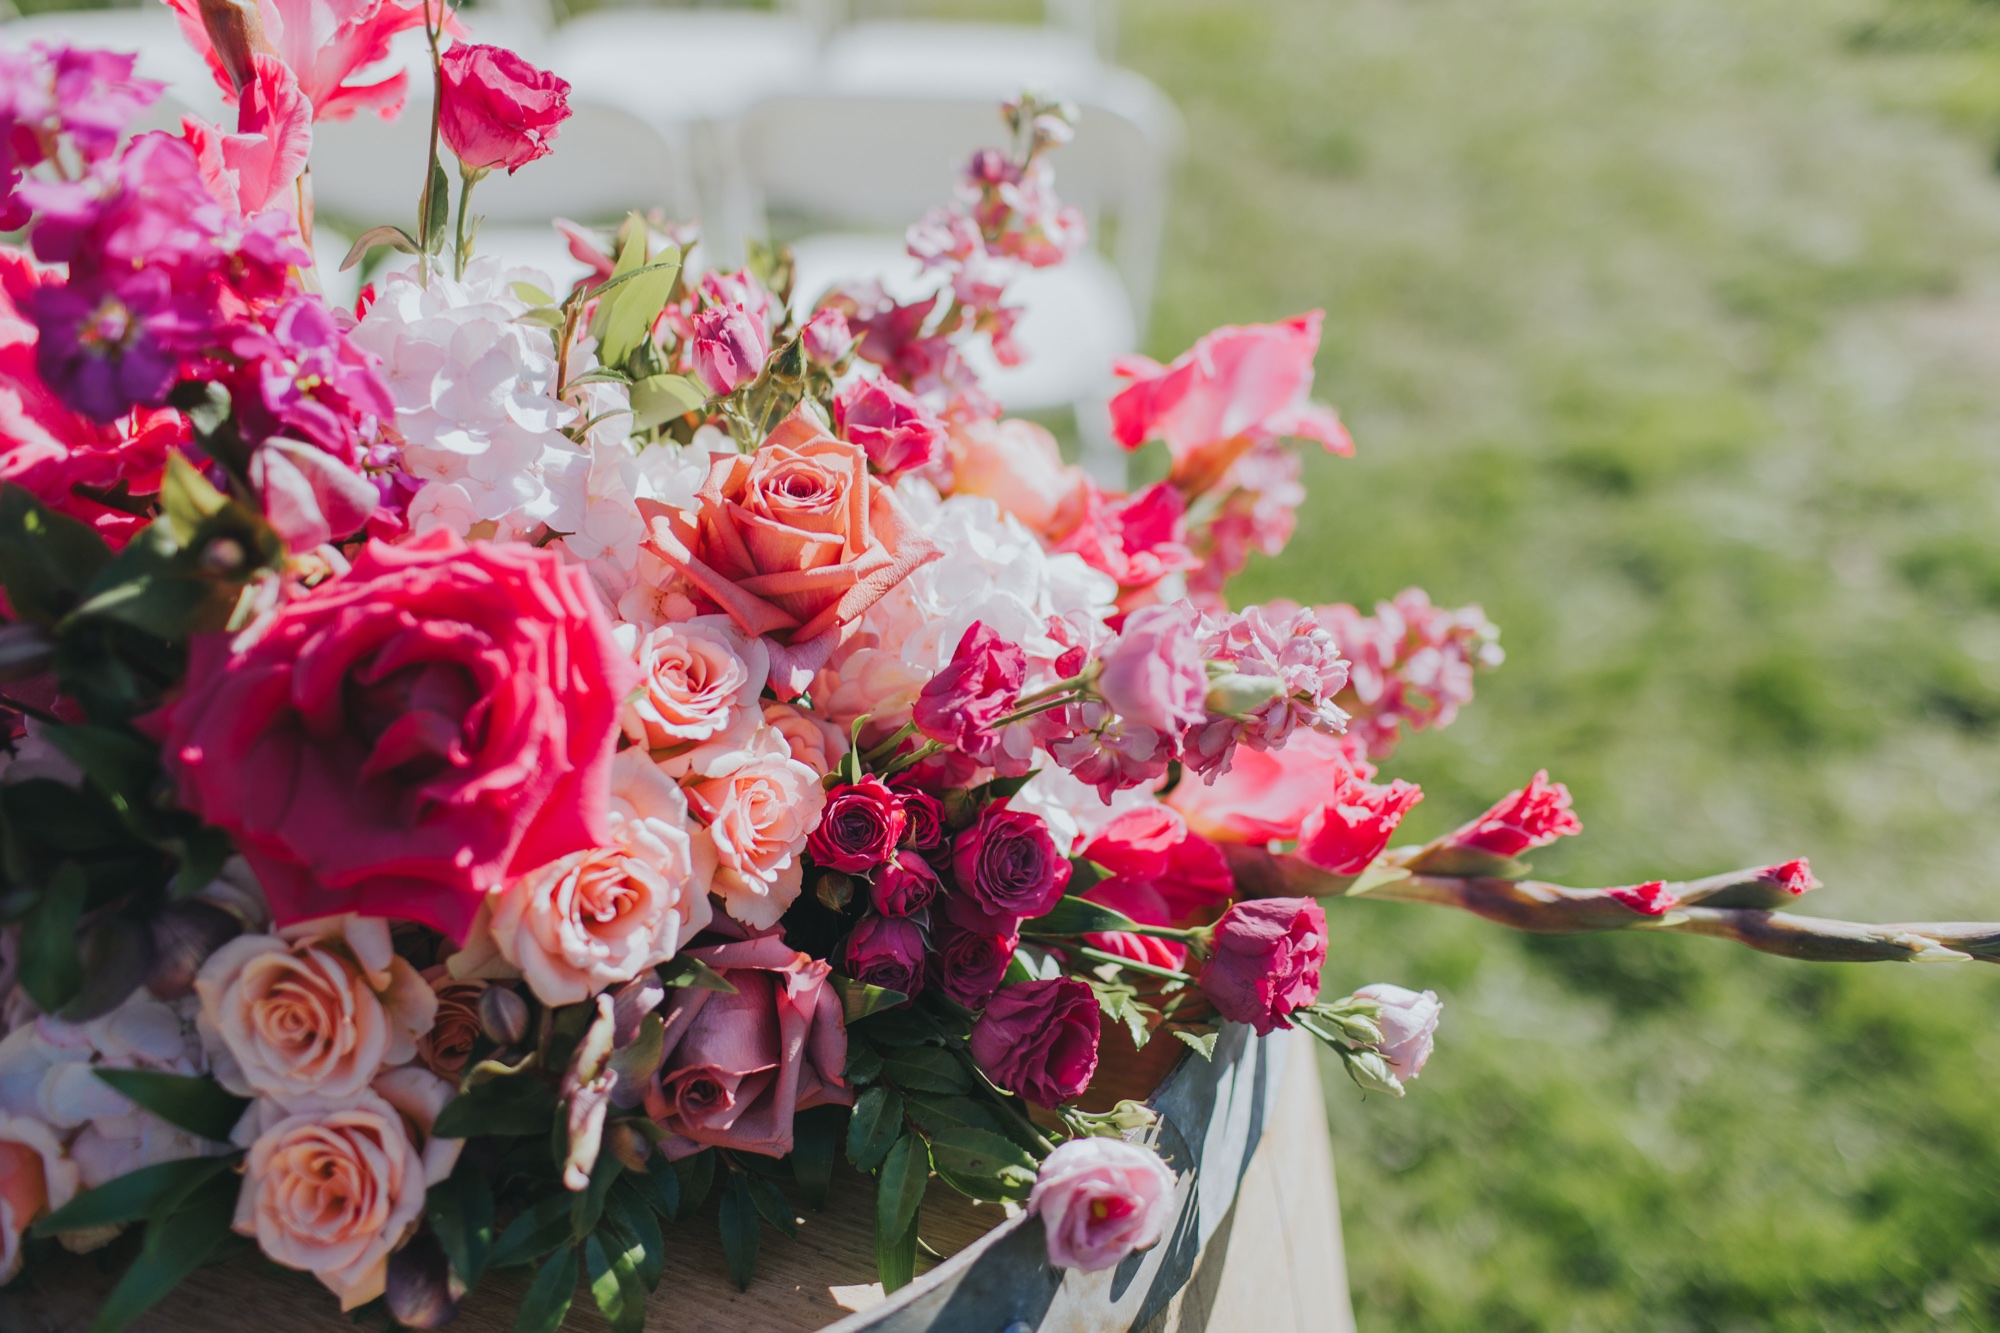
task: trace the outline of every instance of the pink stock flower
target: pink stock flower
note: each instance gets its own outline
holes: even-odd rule
[[[724,397],[755,378],[762,369],[769,351],[763,326],[740,305],[711,306],[695,316],[691,344],[692,365],[695,374],[712,397]]]
[[[1392,601],[1378,603],[1373,617],[1362,616],[1353,606],[1338,604],[1318,608],[1319,615],[1350,662],[1347,703],[1354,715],[1352,726],[1377,758],[1390,753],[1406,725],[1412,732],[1450,724],[1461,706],[1472,701],[1474,670],[1497,666],[1504,656],[1496,642],[1498,632],[1476,605],[1450,611],[1433,606],[1423,590],[1412,588],[1399,593]]]
[[[156,718],[164,741],[163,760],[185,807],[229,832],[253,867],[280,924],[348,910],[415,920],[462,940],[483,897],[510,876],[610,840],[608,773],[617,736],[617,707],[635,679],[585,572],[551,552],[517,544],[467,543],[440,529],[397,548],[371,542],[349,571],[275,611],[240,648],[224,633],[194,638],[185,692]]]
[[[1246,567],[1252,552],[1274,557],[1282,552],[1294,532],[1297,510],[1307,495],[1300,480],[1302,463],[1297,453],[1271,439],[1255,444],[1238,458],[1212,492],[1222,497],[1209,523],[1191,534],[1191,546],[1201,563],[1187,575],[1188,594],[1199,606],[1220,606],[1227,581]]]
[[[790,949],[775,935],[689,951],[736,987],[732,994],[692,987],[675,988],[664,1009],[666,1060],[643,1099],[648,1115],[670,1135],[663,1146],[669,1159],[679,1159],[710,1145],[778,1157],[792,1151],[795,1112],[820,1105],[851,1105],[854,1093],[841,1081],[848,1051],[839,998],[828,982],[829,964]]]
[[[977,822],[959,833],[953,843],[952,866],[958,891],[991,920],[1002,923],[1042,916],[1056,906],[1073,870],[1040,816],[994,804],[982,811]]]
[[[1117,791],[1152,784],[1166,774],[1169,764],[1181,754],[1176,738],[1136,722],[1123,719],[1102,702],[1087,699],[1035,720],[1041,729],[1044,747],[1059,764],[1081,781],[1096,787],[1107,803]]]
[[[1361,987],[1351,998],[1373,1001],[1383,1008],[1377,1022],[1384,1036],[1381,1054],[1399,1080],[1414,1078],[1421,1072],[1433,1049],[1433,1037],[1441,1016],[1441,1004],[1434,991],[1414,992],[1385,982]]]
[[[1084,893],[1084,899],[1119,910],[1143,925],[1173,926],[1229,900],[1235,890],[1232,875],[1218,847],[1190,831],[1181,816],[1169,807],[1148,804],[1119,815],[1083,848],[1082,859],[1107,871],[1107,876]],[[1187,954],[1180,942],[1126,932],[1087,935],[1090,945],[1153,965],[1180,968]]]
[[[1103,652],[1095,688],[1120,717],[1162,733],[1177,734],[1204,721],[1209,679],[1201,613],[1185,600],[1170,604],[1141,607],[1126,618],[1118,636]]]
[[[836,433],[863,448],[874,471],[888,479],[931,465],[942,455],[944,428],[933,415],[903,388],[880,377],[864,376],[852,379],[840,389],[832,404]]]
[[[1296,854],[1307,863],[1334,875],[1360,875],[1381,854],[1402,818],[1423,797],[1420,787],[1397,778],[1385,786],[1373,785],[1349,770],[1336,770],[1332,790],[1323,795],[1321,804],[1301,821]]]
[[[982,622],[975,621],[963,634],[950,662],[922,687],[912,708],[912,717],[921,734],[977,757],[989,753],[997,743],[994,727],[1015,708],[1025,679],[1026,656],[1021,647],[1004,639]]]
[[[162,83],[133,76],[137,55],[34,44],[23,50],[0,51],[0,230],[16,230],[29,222],[28,210],[11,196],[22,172],[36,167],[65,145],[87,166],[111,157],[128,126],[165,91]]]
[[[970,1036],[970,1052],[981,1070],[997,1085],[1038,1106],[1051,1108],[1080,1096],[1089,1085],[1097,1065],[1100,1026],[1098,1004],[1087,983],[1066,977],[1052,980],[1023,982],[1001,987],[987,1003]]]
[[[422,0],[399,3],[395,0],[255,0],[255,30],[261,30],[263,40],[293,73],[317,120],[344,120],[367,108],[390,120],[401,111],[406,95],[407,75],[400,70],[370,84],[355,81],[362,72],[391,58],[391,37],[424,24]],[[178,16],[183,34],[196,51],[205,55],[226,100],[236,99],[236,82],[224,59],[238,60],[249,51],[217,53],[202,18],[202,0],[167,0]]]
[[[1284,745],[1300,727],[1333,733],[1343,729],[1347,714],[1332,701],[1347,680],[1347,664],[1312,612],[1295,608],[1280,618],[1266,608],[1253,606],[1240,614],[1224,613],[1210,619],[1205,651],[1210,661],[1230,669],[1210,683],[1207,720],[1184,736],[1184,761],[1189,769],[1204,776],[1227,770],[1242,745],[1260,751]]]
[[[1324,911],[1313,899],[1252,899],[1231,906],[1213,928],[1213,952],[1199,976],[1200,988],[1224,1018],[1251,1025],[1260,1035],[1291,1026],[1289,1014],[1316,1001],[1328,943]]]
[[[871,915],[857,923],[842,952],[844,972],[855,980],[913,997],[926,987],[926,941],[924,929],[908,917]]]
[[[1097,1273],[1115,1267],[1129,1255],[1157,1243],[1173,1213],[1175,1177],[1151,1148],[1106,1137],[1081,1137],[1062,1142],[1042,1163],[1027,1208],[1043,1220],[1049,1263],[1054,1267]]]
[[[499,46],[455,42],[440,59],[443,89],[438,131],[464,168],[478,173],[504,167],[510,173],[549,154],[560,126],[570,115],[568,82]]]
[[[1111,496],[1085,481],[1080,488],[1075,523],[1051,550],[1076,554],[1092,567],[1110,575],[1126,593],[1149,589],[1169,574],[1193,568],[1197,562],[1186,546],[1185,504],[1179,492],[1169,483],[1158,483],[1127,497]]]
[[[1809,891],[1823,886],[1814,876],[1808,861],[1802,858],[1766,867],[1757,875],[1759,881],[1782,889],[1793,896],[1800,896]]]
[[[1220,842],[1261,843],[1299,839],[1306,822],[1349,774],[1364,782],[1376,773],[1352,739],[1300,729],[1279,750],[1238,750],[1228,771],[1206,782],[1181,782],[1165,800],[1184,815],[1193,831]]]
[[[885,916],[906,917],[923,910],[944,890],[936,871],[922,855],[912,850],[903,850],[879,868],[869,886],[870,901],[878,912]]]
[[[1352,442],[1332,410],[1309,401],[1324,312],[1316,311],[1280,323],[1215,329],[1166,368],[1139,356],[1122,359],[1114,369],[1132,383],[1111,402],[1114,434],[1127,449],[1135,449],[1150,439],[1162,439],[1178,461],[1200,448],[1239,438],[1256,441],[1285,436],[1316,440],[1336,454],[1351,454]]]
[[[807,361],[825,370],[835,367],[852,353],[856,341],[845,316],[839,309],[828,307],[815,312],[801,329],[800,336]]]
[[[1550,783],[1546,770],[1538,771],[1526,787],[1509,794],[1481,816],[1450,835],[1449,845],[1486,852],[1499,857],[1513,857],[1581,831],[1581,822],[1571,811],[1571,796],[1564,783]]]
[[[902,836],[905,816],[900,798],[879,777],[865,776],[858,783],[837,785],[828,792],[822,817],[807,839],[807,850],[820,867],[849,873],[869,871],[891,859]]]
[[[1663,881],[1650,881],[1634,886],[1615,887],[1605,890],[1606,895],[1640,915],[1657,917],[1665,914],[1679,902],[1678,897],[1667,890]]]

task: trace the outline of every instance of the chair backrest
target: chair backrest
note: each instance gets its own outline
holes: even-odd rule
[[[1084,40],[1098,55],[1110,56],[1115,40],[1117,0],[1043,0],[1041,7],[1045,27],[1064,30]],[[964,19],[975,16],[964,13],[964,6],[948,6],[943,14],[935,0],[817,0],[830,8],[836,26],[882,19]]]
[[[768,213],[783,212],[843,228],[897,230],[950,198],[961,168],[973,150],[1005,141],[994,102],[982,97],[810,94],[775,97],[753,106],[734,127],[740,209],[752,234],[768,229]],[[1082,209],[1098,225],[1115,218],[1112,256],[1131,299],[1137,326],[1143,331],[1158,263],[1171,166],[1179,138],[1179,117],[1164,95],[1138,75],[1112,69],[1081,103],[1075,139],[1053,158],[1058,196]]]

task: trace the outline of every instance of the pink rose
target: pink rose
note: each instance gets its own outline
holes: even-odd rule
[[[184,693],[157,718],[164,731],[163,759],[186,808],[230,832],[260,881],[279,924],[348,911],[412,919],[462,939],[485,894],[511,875],[608,841],[607,774],[616,739],[618,705],[634,682],[586,573],[555,553],[520,544],[470,543],[437,529],[399,547],[370,543],[350,570],[273,612],[238,651],[225,633],[195,636]]]
[[[841,731],[812,710],[785,703],[767,702],[762,705],[763,724],[775,730],[784,741],[792,757],[821,776],[827,775],[848,750],[848,741]]]
[[[849,873],[866,872],[890,859],[902,835],[905,817],[900,798],[879,778],[867,775],[858,783],[837,785],[827,793],[823,816],[808,838],[807,849],[820,867]]]
[[[697,872],[686,801],[679,786],[639,749],[621,751],[612,766],[611,838],[606,846],[566,856],[515,880],[490,898],[490,931],[498,951],[520,971],[537,997],[548,1005],[578,1004],[675,956],[682,944],[708,925],[711,915],[705,877]]]
[[[1130,810],[1113,819],[1084,849],[1081,857],[1110,873],[1084,893],[1085,899],[1123,912],[1141,924],[1171,926],[1226,902],[1234,893],[1234,880],[1218,847],[1190,831],[1180,815],[1168,807],[1149,805]],[[1179,942],[1126,932],[1087,935],[1088,944],[1142,962],[1179,969],[1185,961],[1186,949]]]
[[[1432,991],[1416,992],[1385,983],[1378,983],[1357,989],[1352,998],[1374,1001],[1383,1008],[1376,1021],[1384,1036],[1380,1052],[1398,1079],[1415,1078],[1432,1054],[1434,1034],[1440,1020],[1442,1007],[1437,995]]]
[[[465,168],[476,173],[503,167],[510,173],[548,154],[560,125],[570,116],[568,82],[534,66],[505,47],[457,42],[444,53],[441,63],[443,90],[438,123],[439,132]]]
[[[1260,843],[1299,839],[1306,820],[1321,808],[1339,773],[1350,772],[1365,781],[1376,773],[1354,741],[1303,728],[1293,732],[1280,750],[1235,749],[1230,768],[1209,781],[1183,781],[1165,799],[1185,817],[1190,828],[1208,839],[1229,843]]]
[[[928,467],[943,455],[944,426],[910,393],[891,381],[874,376],[860,376],[849,381],[837,394],[832,405],[836,432],[843,438],[863,448],[874,471],[892,480],[905,472]]]
[[[1015,708],[1025,679],[1026,655],[1021,647],[1004,639],[982,622],[974,621],[964,632],[950,662],[924,685],[912,708],[912,718],[922,734],[976,757],[988,753],[997,743],[995,725]]]
[[[1046,537],[1055,530],[1066,502],[1072,502],[1089,482],[1081,469],[1063,463],[1056,438],[1045,428],[1031,421],[1009,418],[996,421],[980,420],[954,424],[946,441],[953,472],[952,493],[987,496],[1033,531]]]
[[[734,995],[693,987],[675,989],[664,1011],[666,1062],[644,1096],[647,1113],[670,1134],[663,1147],[676,1160],[711,1145],[777,1157],[792,1151],[794,1113],[817,1105],[851,1105],[853,1092],[841,1082],[848,1049],[838,996],[828,984],[829,964],[792,950],[774,935],[689,951],[732,983]]]
[[[1372,785],[1344,768],[1333,774],[1332,788],[1321,806],[1306,817],[1300,827],[1297,855],[1309,864],[1334,875],[1360,875],[1382,853],[1405,813],[1423,798],[1418,786],[1398,779],[1385,786]]]
[[[637,502],[651,532],[650,547],[747,634],[765,636],[772,646],[772,685],[783,698],[804,691],[856,620],[912,571],[942,554],[911,522],[892,491],[870,473],[861,447],[829,436],[802,408],[782,423],[753,455],[717,455],[699,495],[699,516],[646,499]]]
[[[895,917],[908,917],[924,909],[943,889],[936,872],[925,858],[914,850],[903,850],[878,870],[869,887],[870,901],[880,914]]]
[[[954,840],[952,866],[959,892],[990,919],[999,920],[1031,919],[1049,913],[1061,898],[1073,869],[1056,845],[1041,817],[995,804],[983,809],[977,822],[960,832]]]
[[[938,990],[960,1005],[975,1011],[981,1008],[1000,986],[1018,943],[1018,935],[997,933],[987,929],[967,929],[948,921],[939,930],[933,966],[934,980]]]
[[[344,917],[314,922],[291,940],[269,935],[242,935],[219,947],[198,972],[194,987],[200,1003],[199,1029],[212,1058],[216,1079],[232,1092],[283,1099],[340,1099],[361,1093],[384,1067],[407,1063],[418,1054],[417,1038],[433,1028],[438,996],[409,963],[393,952],[387,923],[381,918]]]
[[[640,693],[624,705],[623,725],[626,736],[656,753],[655,758],[673,760],[678,776],[721,754],[743,749],[762,719],[759,697],[768,677],[769,652],[761,640],[745,636],[724,616],[711,616],[657,627],[637,642],[634,652],[641,680]]]
[[[851,933],[841,954],[844,973],[855,980],[913,996],[923,991],[925,983],[927,942],[923,928],[907,917],[873,915],[862,918]]]
[[[800,336],[806,358],[811,364],[824,369],[835,367],[852,353],[855,340],[845,316],[839,309],[828,307],[815,312],[801,329]]]
[[[694,373],[712,397],[724,397],[758,376],[768,355],[768,343],[762,324],[739,304],[707,307],[694,317],[690,354]]]
[[[438,964],[424,970],[422,976],[436,996],[436,1011],[432,1026],[417,1038],[417,1056],[423,1066],[441,1077],[455,1081],[463,1072],[474,1045],[482,1036],[480,1001],[489,984],[482,979],[455,979],[446,966]]]
[[[999,1087],[1014,1092],[1033,1104],[1051,1108],[1083,1094],[1096,1070],[1100,1027],[1098,1004],[1088,985],[1072,977],[1005,985],[992,996],[970,1034],[970,1051],[980,1068]]]
[[[1282,435],[1313,439],[1335,454],[1352,454],[1352,441],[1331,410],[1309,401],[1323,312],[1315,311],[1280,323],[1215,329],[1166,368],[1141,357],[1126,357],[1115,366],[1116,373],[1132,382],[1111,403],[1114,435],[1127,449],[1136,449],[1150,439],[1164,440],[1178,463],[1202,447],[1242,438],[1252,442]]]
[[[0,1283],[11,1281],[22,1268],[24,1234],[35,1221],[68,1203],[79,1188],[79,1168],[66,1157],[58,1139],[46,1123],[28,1116],[0,1112]]]
[[[1509,794],[1485,813],[1453,833],[1448,844],[1510,858],[1581,831],[1581,821],[1570,811],[1571,795],[1563,783],[1550,783],[1546,770],[1536,772],[1527,787]]]
[[[690,786],[686,791],[692,808],[708,824],[706,835],[717,859],[712,890],[721,897],[730,917],[759,931],[773,927],[800,891],[802,872],[799,857],[820,817],[826,799],[817,774],[793,759],[763,755],[728,774]]]
[[[1225,1019],[1251,1025],[1260,1035],[1291,1026],[1288,1014],[1317,1000],[1328,935],[1322,908],[1312,899],[1254,899],[1231,906],[1213,928],[1211,956],[1198,977],[1201,989]]]
[[[1081,1137],[1062,1142],[1042,1163],[1027,1208],[1043,1219],[1050,1266],[1093,1272],[1114,1268],[1129,1255],[1157,1243],[1173,1213],[1175,1178],[1156,1152],[1140,1145],[1103,1137]]]
[[[1118,637],[1103,651],[1096,688],[1105,701],[1124,719],[1172,736],[1205,721],[1209,681],[1200,612],[1185,601],[1142,607],[1128,615]]]

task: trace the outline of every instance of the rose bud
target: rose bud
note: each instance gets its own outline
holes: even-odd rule
[[[481,173],[503,167],[510,173],[550,153],[559,126],[570,116],[568,82],[536,67],[510,50],[492,45],[456,43],[440,58],[443,91],[438,120],[439,133],[467,171]]]
[[[959,833],[953,845],[953,872],[959,888],[988,917],[1036,918],[1053,910],[1069,880],[1073,868],[1054,843],[1042,818],[1031,813],[1010,810],[998,804],[988,806],[975,824]]]
[[[853,349],[855,340],[844,313],[837,308],[827,307],[818,311],[807,321],[800,334],[803,349],[809,362],[822,368],[832,368],[847,358]]]
[[[1278,1027],[1289,1028],[1288,1014],[1316,1000],[1328,941],[1323,909],[1313,899],[1257,899],[1232,905],[1212,929],[1211,956],[1199,976],[1201,989],[1225,1019],[1252,1025],[1261,1036]]]
[[[993,995],[972,1031],[969,1046],[976,1064],[995,1084],[1037,1105],[1051,1108],[1078,1096],[1088,1087],[1096,1068],[1100,1027],[1098,1004],[1087,983],[1068,977],[1006,985]]]
[[[429,1330],[443,1327],[455,1319],[466,1285],[452,1269],[438,1239],[429,1228],[424,1228],[388,1257],[385,1295],[389,1312],[400,1326]]]
[[[943,454],[944,427],[912,394],[890,381],[872,376],[855,378],[841,388],[832,405],[836,434],[864,449],[872,470],[888,478],[932,464]]]
[[[490,986],[482,979],[453,979],[447,967],[440,964],[424,970],[422,976],[437,998],[436,1015],[429,1030],[417,1038],[417,1054],[422,1064],[440,1077],[456,1081],[465,1068],[475,1041],[483,1031],[479,1002]]]
[[[695,317],[692,340],[693,372],[712,397],[723,397],[756,377],[763,367],[768,353],[767,339],[760,322],[739,304],[706,308]]]
[[[945,811],[943,803],[930,793],[914,788],[897,788],[906,817],[902,846],[922,851],[932,850],[941,845],[945,837]]]
[[[999,987],[1018,944],[1018,936],[981,930],[968,930],[949,923],[940,930],[933,966],[935,986],[947,997],[971,1011],[980,1009]]]
[[[1115,1267],[1129,1255],[1157,1243],[1172,1214],[1175,1177],[1154,1150],[1118,1139],[1086,1136],[1061,1143],[1041,1164],[1027,1209],[1043,1219],[1050,1265],[1093,1273]]]
[[[168,905],[152,919],[153,961],[145,979],[146,988],[158,999],[172,1001],[191,994],[202,963],[220,947],[243,932],[243,921],[222,907],[199,899],[191,899]]]
[[[1510,858],[1581,831],[1581,821],[1570,811],[1571,795],[1563,783],[1549,783],[1546,770],[1538,771],[1526,788],[1511,793],[1484,814],[1453,833],[1448,844]]]
[[[897,853],[894,859],[881,867],[870,887],[870,899],[877,911],[886,916],[907,917],[927,906],[943,888],[937,873],[919,853],[908,849]]]
[[[995,744],[994,727],[1014,709],[1025,680],[1026,655],[1019,646],[1004,639],[977,620],[964,632],[950,662],[924,685],[912,709],[913,721],[923,735],[977,757]]]
[[[845,872],[867,871],[890,859],[902,835],[905,817],[900,797],[879,779],[870,775],[858,783],[837,786],[828,793],[822,817],[807,839],[807,851],[822,868]]]
[[[1441,1003],[1434,991],[1414,992],[1392,984],[1376,983],[1354,991],[1353,999],[1372,1001],[1382,1007],[1376,1021],[1383,1035],[1380,1053],[1398,1079],[1413,1079],[1421,1072],[1433,1049],[1433,1037],[1441,1016]]]
[[[482,1029],[488,1038],[503,1047],[519,1044],[526,1036],[529,1017],[528,1006],[518,992],[509,987],[495,986],[486,989],[478,1001],[478,1014]]]
[[[1317,868],[1336,875],[1358,875],[1367,869],[1384,849],[1406,812],[1423,798],[1420,787],[1399,779],[1385,786],[1372,785],[1351,770],[1338,770],[1326,802],[1306,816],[1299,833],[1298,857]]]
[[[863,919],[852,932],[843,952],[844,971],[855,980],[913,997],[924,988],[926,943],[924,929],[905,917],[869,916]]]

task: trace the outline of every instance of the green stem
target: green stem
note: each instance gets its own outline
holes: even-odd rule
[[[1195,983],[1195,978],[1186,973],[1138,961],[1107,951],[1084,945],[1066,946],[1081,955],[1094,961],[1111,963],[1143,974],[1190,985]]]
[[[472,235],[468,230],[469,208],[469,197],[474,186],[487,173],[483,170],[475,171],[460,163],[461,185],[458,205],[455,231],[454,278],[462,281],[472,254]]]
[[[871,766],[890,758],[901,744],[917,732],[917,726],[913,721],[905,724],[891,736],[882,742],[866,751],[862,756],[862,763]]]
[[[427,165],[424,185],[420,200],[419,235],[419,268],[421,285],[428,287],[431,241],[430,226],[433,186],[438,174],[441,113],[444,89],[439,42],[444,0],[424,0],[425,25],[433,72],[433,102],[429,132]]]
[[[946,1047],[965,1067],[979,1085],[988,1091],[990,1100],[1037,1144],[1043,1157],[1053,1151],[1055,1145],[1042,1133],[1040,1129],[1013,1104],[1013,1099],[990,1081],[962,1045],[947,1039]]]
[[[927,741],[924,745],[893,762],[884,770],[883,776],[893,776],[919,764],[936,754],[943,752],[947,747],[937,741]]]

